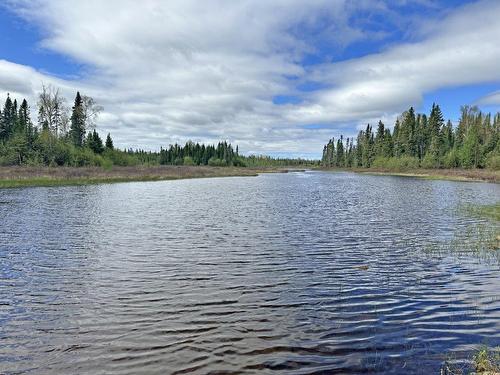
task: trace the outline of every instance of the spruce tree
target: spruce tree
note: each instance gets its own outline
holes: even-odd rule
[[[70,138],[74,146],[81,147],[83,144],[85,133],[85,121],[83,109],[83,102],[81,96],[79,92],[77,92],[75,99],[74,105],[72,109],[71,121],[70,134]]]
[[[114,148],[113,142],[111,137],[109,132],[106,138],[105,144],[105,148],[109,150],[113,150]]]
[[[14,129],[15,121],[15,116],[13,116],[14,106],[9,94],[7,94],[7,98],[5,102],[0,123],[0,140],[7,140],[11,135]]]

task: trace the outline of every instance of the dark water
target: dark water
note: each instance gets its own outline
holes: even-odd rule
[[[71,187],[0,190],[0,373],[64,374],[267,373],[301,374],[318,373],[438,373],[445,353],[451,350],[460,358],[476,344],[500,345],[500,266],[446,256],[423,255],[423,247],[434,241],[450,238],[471,220],[456,214],[455,208],[466,202],[492,203],[500,199],[500,186],[492,184],[429,181],[407,178],[312,172],[242,178],[209,179]]]

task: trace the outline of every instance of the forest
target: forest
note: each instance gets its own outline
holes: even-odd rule
[[[298,159],[275,158],[255,155],[245,156],[239,154],[238,146],[234,147],[225,141],[220,142],[216,145],[206,145],[189,141],[184,145],[174,144],[155,152],[129,149],[121,150],[115,147],[109,133],[104,140],[95,128],[96,119],[102,109],[93,98],[77,93],[72,107],[68,108],[59,90],[51,86],[43,86],[37,102],[37,122],[32,121],[29,104],[24,98],[20,104],[8,94],[0,114],[0,166],[22,165],[33,166],[70,166],[74,167],[95,166],[109,168],[113,166],[160,165],[196,165],[248,167],[265,167],[303,165],[317,165],[317,161]]]
[[[377,129],[373,130],[371,125],[367,125],[365,130],[359,132],[356,139],[340,137],[337,141],[333,138],[324,146],[321,165],[325,167],[352,168],[385,168],[389,169],[444,168],[486,168],[494,170],[500,170],[500,112],[494,115],[482,113],[476,106],[462,106],[460,112],[460,118],[457,125],[453,126],[450,120],[445,122],[439,105],[433,104],[429,116],[420,113],[416,114],[412,106],[397,118],[392,131],[379,121]]]

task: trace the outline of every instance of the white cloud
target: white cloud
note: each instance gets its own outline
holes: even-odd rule
[[[477,104],[482,105],[487,105],[500,106],[500,91],[496,91],[489,94],[477,100]]]
[[[29,22],[41,28],[42,46],[86,65],[85,73],[78,79],[68,80],[47,75],[25,66],[0,60],[0,90],[33,99],[42,82],[60,86],[69,100],[77,89],[96,98],[105,108],[98,125],[102,131],[112,133],[118,146],[158,148],[172,142],[229,140],[240,143],[240,150],[263,153],[284,151],[298,154],[319,153],[324,142],[338,131],[326,128],[312,130],[302,127],[309,123],[323,123],[352,136],[358,124],[381,117],[392,118],[396,112],[420,102],[425,92],[442,87],[500,80],[497,63],[500,59],[500,48],[497,42],[500,31],[500,2],[486,1],[456,10],[444,19],[428,23],[422,40],[395,46],[380,53],[342,62],[326,62],[322,65],[305,68],[299,63],[305,53],[315,53],[314,39],[325,40],[332,49],[341,48],[355,41],[383,38],[383,33],[372,33],[348,21],[360,9],[372,9],[395,19],[394,11],[382,1],[358,2],[317,0],[235,1],[129,1],[123,0],[72,2],[57,0],[10,0],[10,8]],[[296,91],[295,84],[313,79],[331,88],[307,94]],[[278,94],[301,95],[305,101],[301,104],[275,105],[271,99]]]

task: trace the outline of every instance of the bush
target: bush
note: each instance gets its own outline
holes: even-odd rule
[[[500,154],[494,152],[490,152],[487,156],[485,166],[486,164],[486,168],[497,171],[500,170]]]
[[[191,157],[187,156],[186,155],[183,159],[183,165],[190,166],[191,166],[195,165],[194,161]]]
[[[422,160],[421,164],[422,168],[431,169],[436,168],[440,168],[440,162],[439,157],[434,156],[430,154],[427,154]]]
[[[102,163],[101,165],[103,169],[107,170],[111,170],[113,166],[113,164],[112,160],[108,158],[102,157]]]
[[[100,166],[102,162],[102,158],[98,157],[91,149],[84,147],[86,148],[74,149],[72,157],[71,165],[76,167],[87,166]]]
[[[218,167],[227,166],[227,163],[225,159],[220,159],[212,157],[208,160],[208,164],[209,166],[213,166]]]
[[[134,156],[122,151],[115,149],[106,149],[103,154],[104,159],[110,160],[113,165],[122,166],[134,166],[139,164],[139,160]]]
[[[236,167],[245,167],[247,166],[245,162],[242,158],[238,157],[234,159],[232,164]]]
[[[453,149],[447,153],[444,158],[444,166],[447,168],[456,168],[460,167],[460,155],[457,149]]]
[[[372,167],[377,168],[388,168],[390,158],[380,156],[375,158],[372,164]]]
[[[401,171],[419,168],[419,162],[418,158],[411,157],[407,156],[400,157],[393,157],[389,158],[383,157],[376,157],[372,164],[372,167],[377,168],[384,168],[397,171]]]

